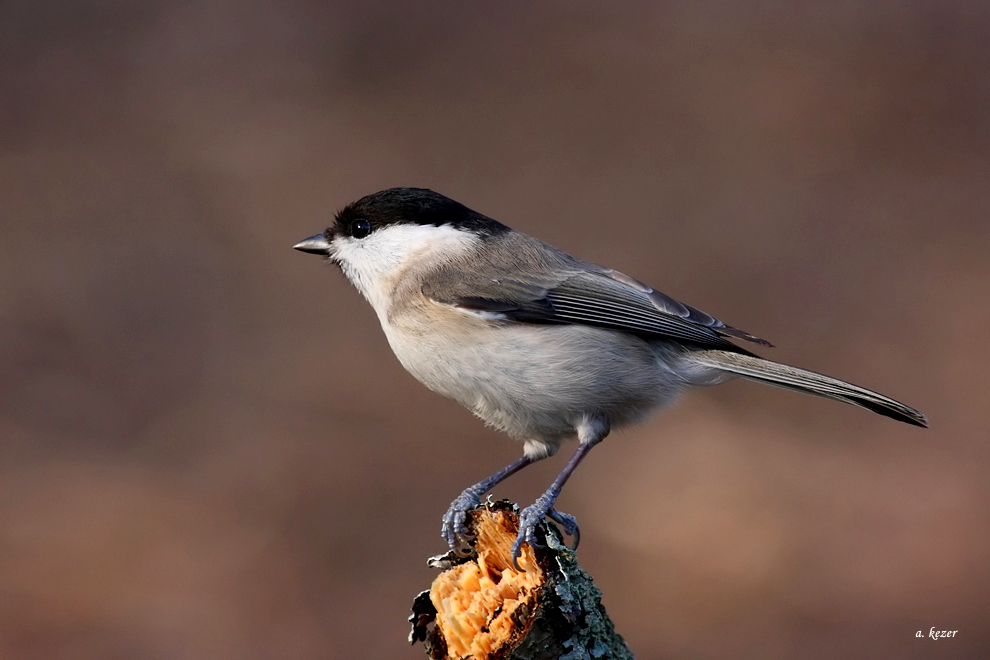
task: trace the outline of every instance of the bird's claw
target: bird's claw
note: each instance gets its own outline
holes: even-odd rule
[[[471,552],[471,546],[470,542],[474,540],[474,536],[467,528],[468,512],[481,504],[481,495],[471,488],[467,488],[451,504],[443,517],[442,526],[442,534],[451,550],[460,557],[470,556]]]
[[[576,518],[570,515],[559,511],[552,507],[546,515],[563,528],[565,533],[573,538],[573,545],[571,548],[572,551],[578,547],[580,540],[580,529],[577,523]]]
[[[532,505],[522,510],[519,515],[519,531],[512,546],[511,555],[514,569],[521,570],[517,561],[522,554],[522,544],[526,543],[533,547],[545,547],[537,532],[545,517],[548,517],[563,527],[565,532],[575,538],[574,548],[576,548],[580,538],[580,533],[578,525],[574,517],[556,510],[553,506],[553,500],[546,496],[542,496]]]
[[[536,532],[546,514],[546,509],[542,510],[538,503],[521,510],[519,517],[519,530],[511,549],[512,566],[518,571],[523,571],[518,562],[522,554],[522,544],[527,543],[532,547],[542,547],[542,543],[537,539]]]

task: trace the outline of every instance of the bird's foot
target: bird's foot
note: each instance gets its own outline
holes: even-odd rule
[[[481,504],[481,494],[474,486],[465,490],[452,502],[443,518],[442,525],[442,534],[451,550],[458,556],[463,557],[469,556],[472,552],[470,542],[474,539],[467,526],[468,512]]]
[[[570,550],[576,550],[580,541],[580,529],[577,523],[576,518],[568,514],[561,512],[554,508],[552,508],[547,512],[547,516],[561,526],[566,534],[573,538],[573,545]]]
[[[518,559],[522,553],[522,544],[526,543],[533,547],[545,547],[536,534],[545,517],[549,517],[563,527],[566,533],[575,537],[575,548],[579,539],[579,528],[574,517],[558,511],[554,507],[555,498],[549,493],[545,493],[532,505],[522,510],[519,515],[519,531],[513,544],[511,553],[513,565],[517,570],[521,570],[518,563]]]

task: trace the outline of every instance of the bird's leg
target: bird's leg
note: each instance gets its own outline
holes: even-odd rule
[[[471,538],[467,529],[467,513],[481,502],[481,496],[488,492],[498,484],[533,462],[535,460],[525,455],[513,463],[480,482],[464,490],[451,504],[443,518],[442,533],[450,548],[458,555],[465,556],[470,552],[467,542]]]
[[[522,510],[519,516],[519,531],[512,548],[512,560],[515,567],[519,571],[518,559],[521,554],[522,544],[527,543],[533,546],[540,545],[536,535],[536,530],[545,517],[549,517],[563,526],[567,532],[575,537],[575,548],[579,539],[579,531],[576,521],[572,516],[557,511],[553,506],[563,486],[588,452],[608,434],[610,427],[608,420],[600,418],[591,418],[584,421],[578,428],[579,447],[550,487],[534,504]]]

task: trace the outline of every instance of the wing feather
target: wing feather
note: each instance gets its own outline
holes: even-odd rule
[[[727,325],[710,315],[674,299],[622,273],[577,260],[556,251],[550,254],[558,260],[554,263],[524,262],[522,255],[517,262],[504,259],[496,265],[496,272],[508,274],[504,277],[486,279],[478,275],[478,271],[447,265],[426,278],[421,290],[426,297],[438,303],[459,307],[467,311],[489,313],[506,322],[579,324],[604,327],[641,335],[680,339],[706,346],[741,350],[725,338],[731,337],[771,346],[767,341]]]

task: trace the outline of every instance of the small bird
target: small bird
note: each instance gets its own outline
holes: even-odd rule
[[[336,265],[374,308],[391,348],[405,369],[431,390],[459,402],[490,425],[523,442],[523,457],[464,491],[452,503],[442,520],[442,535],[457,555],[470,552],[467,514],[496,485],[528,465],[555,454],[565,440],[577,439],[577,450],[546,492],[521,512],[512,554],[515,567],[523,544],[538,545],[537,529],[548,516],[579,543],[577,520],[554,507],[562,487],[588,452],[614,429],[636,422],[693,387],[717,384],[739,377],[849,403],[907,423],[926,428],[927,417],[892,398],[828,376],[767,360],[731,342],[736,339],[772,347],[766,340],[731,326],[615,270],[578,259],[553,246],[512,229],[428,188],[391,188],[364,197],[340,210],[330,228],[293,246],[297,250],[323,256]]]

